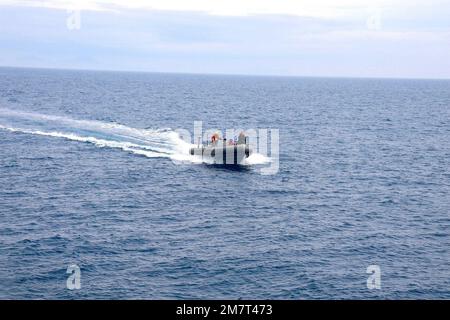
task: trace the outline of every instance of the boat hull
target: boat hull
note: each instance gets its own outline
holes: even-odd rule
[[[194,156],[198,156],[208,161],[212,161],[214,164],[233,165],[238,165],[243,163],[245,159],[249,157],[251,153],[251,149],[246,145],[231,145],[229,146],[201,146],[190,149],[190,154]]]

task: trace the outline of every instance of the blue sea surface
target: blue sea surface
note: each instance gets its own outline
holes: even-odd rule
[[[195,75],[51,70],[0,68],[0,299],[318,299],[417,299],[450,298],[450,80],[344,79]],[[257,164],[233,169],[183,161],[185,147],[174,131],[177,127],[193,131],[194,121],[203,121],[203,128],[280,129],[279,173],[272,175],[262,175]],[[77,264],[81,270],[81,290],[67,290],[68,265]],[[381,289],[367,289],[369,265],[379,265],[381,272]]]

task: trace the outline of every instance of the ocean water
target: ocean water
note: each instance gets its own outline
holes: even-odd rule
[[[0,299],[202,299],[396,299],[450,298],[450,80],[335,79],[123,73],[0,68]],[[203,128],[279,129],[279,171],[273,175],[262,175],[260,169],[274,162],[270,155],[238,168],[226,168],[194,161],[186,154],[189,146],[174,130],[180,128],[193,131],[194,121],[203,121]],[[80,290],[67,290],[68,265],[77,264],[81,271]],[[381,270],[381,289],[367,289],[367,267],[376,264]]]

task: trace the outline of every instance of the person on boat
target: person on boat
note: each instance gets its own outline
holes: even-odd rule
[[[214,133],[211,137],[211,143],[214,147],[215,144],[216,146],[219,140],[219,135],[218,133]]]
[[[246,138],[244,132],[242,131],[239,135],[238,139],[237,144],[245,144],[246,142]]]

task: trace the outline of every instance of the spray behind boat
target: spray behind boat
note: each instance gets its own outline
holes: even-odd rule
[[[243,161],[251,155],[252,151],[249,145],[249,139],[242,131],[236,141],[232,139],[228,140],[225,138],[221,139],[218,133],[213,134],[210,141],[205,144],[200,142],[200,138],[198,139],[197,146],[190,149],[190,154],[192,155],[201,157],[203,160],[212,161],[216,164],[233,165],[238,165],[243,163]]]

